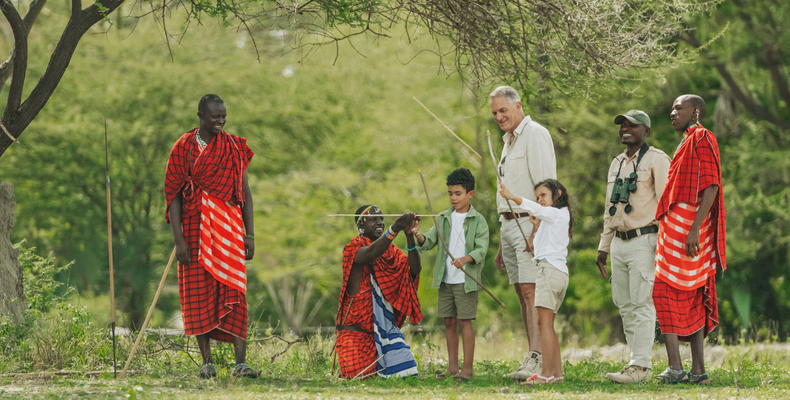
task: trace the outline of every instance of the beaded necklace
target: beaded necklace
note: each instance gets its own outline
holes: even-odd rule
[[[196,134],[195,134],[198,146],[200,151],[203,151],[207,146],[207,142],[204,141],[199,134],[200,133],[199,128],[196,130]]]

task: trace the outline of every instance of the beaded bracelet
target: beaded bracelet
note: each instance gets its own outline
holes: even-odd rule
[[[417,249],[417,245],[414,245],[416,246],[409,248],[407,245],[406,250],[408,251],[412,251]]]
[[[248,234],[244,236],[246,237],[244,238],[253,239],[254,239],[254,235],[250,234]]]
[[[385,231],[384,236],[390,240],[394,240],[394,239],[396,235],[391,226]]]

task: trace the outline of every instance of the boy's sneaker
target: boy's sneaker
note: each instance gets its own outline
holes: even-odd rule
[[[620,371],[615,373],[607,373],[605,377],[616,383],[626,384],[627,383],[641,383],[646,382],[652,377],[652,371],[651,369],[633,365],[628,365]]]
[[[542,372],[542,354],[535,351],[530,351],[526,356],[520,367],[514,372],[505,375],[505,378],[517,380],[523,380]]]

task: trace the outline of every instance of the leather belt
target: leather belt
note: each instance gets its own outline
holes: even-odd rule
[[[336,330],[340,331],[343,330],[347,330],[364,333],[370,334],[374,333],[373,332],[365,330],[355,326],[343,325],[338,325],[340,326],[336,326]]]
[[[658,232],[658,225],[649,225],[644,227],[632,229],[628,231],[623,232],[619,231],[615,231],[615,236],[623,240],[629,240],[641,235]]]
[[[519,218],[528,217],[529,213],[528,212],[516,213],[507,212],[503,212],[499,214],[501,215],[507,220],[511,220],[515,218]]]

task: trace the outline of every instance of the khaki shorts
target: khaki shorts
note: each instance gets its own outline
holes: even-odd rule
[[[464,284],[449,284],[442,282],[438,291],[438,318],[454,318],[466,320],[472,320],[476,318],[477,305],[478,299],[478,292],[474,291],[469,293],[465,293]]]
[[[541,307],[551,309],[556,313],[559,309],[565,296],[569,280],[569,276],[544,260],[537,261],[537,278],[535,290],[535,299],[534,303],[535,307]]]
[[[513,220],[503,220],[501,224],[500,237],[503,259],[510,284],[523,283],[535,283],[537,278],[537,273],[536,264],[533,258],[533,254],[528,252],[524,252],[525,246],[525,241],[519,229],[515,219]],[[529,236],[532,232],[533,226],[527,217],[518,218],[525,235]]]

